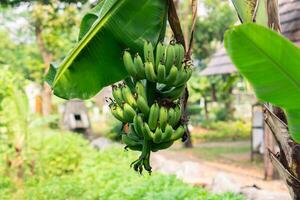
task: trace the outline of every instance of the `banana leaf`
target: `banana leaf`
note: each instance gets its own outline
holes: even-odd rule
[[[259,25],[249,23],[235,27],[227,31],[225,35],[225,46],[229,55],[241,74],[244,75],[253,87],[258,98],[264,101],[269,102],[284,109],[287,115],[290,133],[292,137],[296,142],[300,143],[300,49],[284,37],[269,29]]]
[[[79,40],[77,44],[57,67],[51,65],[46,79],[53,89],[55,95],[67,99],[77,98],[84,99],[90,98],[97,94],[102,88],[123,79],[128,75],[123,66],[122,57],[122,53],[125,49],[130,47],[132,52],[141,52],[145,39],[155,44],[164,36],[166,26],[167,10],[167,0],[140,0],[136,1],[130,0],[103,0],[93,9],[83,17],[80,27]]]
[[[267,4],[267,0],[232,0],[232,2],[235,8],[242,23],[252,22],[256,22],[256,23],[261,25],[268,26],[268,19]]]

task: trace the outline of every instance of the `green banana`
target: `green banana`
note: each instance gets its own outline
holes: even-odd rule
[[[151,149],[152,152],[157,152],[157,151],[169,148],[174,143],[173,141],[169,141],[167,142],[156,144],[152,144]]]
[[[155,132],[154,134],[153,141],[153,142],[157,144],[161,142],[162,138],[162,130],[158,127]]]
[[[124,112],[122,108],[119,106],[114,106],[111,108],[111,112],[114,117],[120,121],[125,123],[129,122],[125,119],[124,115]]]
[[[127,150],[128,148],[133,151],[142,151],[142,145],[138,145],[134,146],[126,145],[125,149]]]
[[[162,142],[167,142],[171,140],[172,135],[174,131],[171,125],[169,124],[167,124],[164,132],[162,138]]]
[[[164,92],[162,92],[160,93],[163,98],[172,99],[170,100],[175,100],[182,96],[183,93],[185,88],[185,85],[181,85],[183,86],[175,87],[174,87],[168,91]]]
[[[185,131],[185,128],[183,126],[179,126],[173,134],[172,133],[171,140],[173,141],[177,140],[182,137]]]
[[[147,100],[146,89],[143,83],[139,81],[135,83],[137,84],[136,85],[135,87],[136,93],[139,95],[137,96],[141,96],[146,100]]]
[[[174,84],[176,86],[180,86],[185,84],[187,79],[187,73],[185,69],[180,70],[182,71],[178,71],[178,75]]]
[[[134,108],[135,108],[137,107],[137,103],[131,91],[128,86],[124,86],[123,88],[122,86],[122,96],[124,100],[124,101]]]
[[[144,79],[145,77],[145,70],[143,62],[141,58],[138,53],[135,56],[134,60],[134,64],[137,72],[137,75],[136,76],[140,79]]]
[[[144,115],[145,116],[147,117],[149,113],[150,109],[146,100],[140,95],[138,95],[137,102],[137,106],[138,108]]]
[[[162,44],[164,43],[159,42],[156,48],[156,59],[155,61],[156,71],[158,71],[158,67],[160,63],[165,63],[165,51],[166,49],[164,45]]]
[[[119,106],[123,106],[122,105],[124,101],[123,97],[122,96],[122,92],[121,88],[116,85],[113,85],[112,88],[112,94],[116,102]]]
[[[156,82],[157,77],[155,73],[154,67],[152,62],[146,62],[145,65],[145,73],[147,80],[148,80],[152,82]]]
[[[175,122],[174,126],[176,126],[180,120],[181,118],[181,113],[182,115],[181,110],[179,106],[176,106],[174,110],[175,112]]]
[[[136,115],[133,120],[134,125],[134,129],[138,136],[142,138],[143,138],[143,121],[140,115]]]
[[[123,61],[126,69],[129,75],[133,77],[136,77],[137,73],[137,71],[134,64],[131,54],[126,50],[125,49],[123,56]]]
[[[174,45],[170,44],[171,45],[168,45],[166,53],[166,62],[165,64],[166,68],[166,72],[168,73],[173,65],[175,60],[175,52]]]
[[[177,67],[173,65],[166,79],[166,83],[167,85],[171,85],[173,86],[176,80],[178,75],[178,71]]]
[[[185,52],[183,45],[179,44],[176,44],[175,47],[176,62],[175,65],[179,68],[177,69],[181,70],[183,61],[184,60]]]
[[[144,44],[144,54],[145,62],[152,62],[150,63],[155,64],[154,59],[153,47],[151,42],[146,41]]]
[[[150,130],[154,131],[155,130],[157,126],[157,122],[159,117],[159,107],[157,103],[156,103],[151,106],[149,115],[148,119],[148,123]]]
[[[166,92],[173,88],[174,87],[169,85],[163,84],[158,84],[157,88],[158,92],[162,92],[160,93],[165,92]]]
[[[150,129],[147,123],[144,123],[143,128],[144,138],[146,138],[148,140],[153,140],[154,136],[154,134]]]
[[[144,169],[150,173],[151,173],[152,169],[152,168],[150,164],[150,152],[149,152],[144,159],[143,162]]]
[[[126,145],[131,147],[132,146],[138,146],[142,144],[142,143],[136,140],[135,140],[127,135],[126,134],[122,134],[122,140]]]
[[[168,122],[173,128],[176,124],[176,121],[175,123],[176,117],[175,110],[172,108],[171,107],[168,111]]]
[[[164,131],[167,124],[168,118],[168,112],[167,108],[166,108],[162,106],[161,106],[160,110],[159,117],[160,128]]]
[[[166,70],[164,65],[160,64],[159,63],[157,70],[157,81],[160,83],[164,83],[166,80],[165,81],[166,77]]]
[[[143,133],[141,133],[141,135],[135,131],[134,123],[129,125],[129,130],[127,135],[131,138],[137,141],[142,141],[143,139]]]
[[[137,114],[133,108],[127,103],[126,102],[123,106],[124,114],[124,118],[126,121],[127,122],[132,123],[133,121],[134,116]]]

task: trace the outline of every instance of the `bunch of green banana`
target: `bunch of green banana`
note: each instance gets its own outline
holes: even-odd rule
[[[125,83],[112,86],[112,94],[113,98],[110,106],[113,116],[120,121],[128,125],[129,129],[122,136],[122,140],[127,149],[141,152],[140,157],[130,165],[136,170],[140,172],[144,169],[151,173],[150,156],[151,152],[155,152],[164,149],[168,148],[185,134],[185,125],[181,119],[182,114],[180,106],[178,102],[186,87],[186,83],[190,78],[192,74],[192,68],[190,63],[185,61],[185,51],[183,46],[179,44],[173,44],[165,45],[160,43],[155,47],[149,42],[145,42],[143,51],[132,56],[130,52],[126,50],[123,56],[124,65],[129,75]]]
[[[133,59],[130,52],[126,50],[123,56],[124,64],[127,71],[130,76],[137,80],[146,79],[152,82],[155,82],[165,84],[170,87],[178,87],[185,84],[190,78],[192,74],[192,70],[190,66],[184,60],[185,53],[183,45],[178,44],[171,44],[166,46],[160,43],[156,46],[155,57],[154,56],[154,50],[152,44],[148,42],[145,42],[144,47],[144,62],[137,52]]]

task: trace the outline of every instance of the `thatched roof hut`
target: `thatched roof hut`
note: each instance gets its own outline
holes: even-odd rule
[[[281,28],[282,34],[288,38],[300,47],[300,0],[279,0],[279,12],[281,24]],[[207,66],[200,74],[205,76],[223,74],[229,74],[237,72],[237,70],[231,61],[225,50],[223,44],[212,57],[210,61]]]
[[[282,34],[299,46],[300,46],[300,0],[279,0],[279,11],[281,24],[281,28]]]
[[[228,74],[238,72],[231,60],[227,54],[225,49],[223,45],[222,46],[213,56],[208,65],[201,73],[201,75],[209,76],[209,75]]]

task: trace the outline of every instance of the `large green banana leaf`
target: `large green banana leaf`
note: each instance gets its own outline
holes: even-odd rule
[[[250,23],[241,25],[228,30],[225,35],[225,46],[230,57],[237,68],[249,81],[253,86],[256,93],[257,97],[264,101],[269,102],[280,107],[284,108],[287,114],[290,132],[294,140],[300,143],[300,49],[292,43],[277,33],[267,28],[254,24]]]
[[[51,66],[47,78],[54,91],[54,95],[67,99],[77,98],[86,99],[95,95],[104,87],[123,79],[128,75],[123,66],[122,59],[122,53],[124,49],[129,48],[134,52],[141,52],[145,39],[155,44],[160,40],[165,31],[167,14],[167,0],[102,0],[97,6],[84,16],[80,26],[79,41],[77,44],[57,67]]]
[[[267,0],[232,0],[232,2],[235,8],[242,23],[252,22],[256,21],[255,22],[261,25],[268,26],[268,19],[267,4]]]

